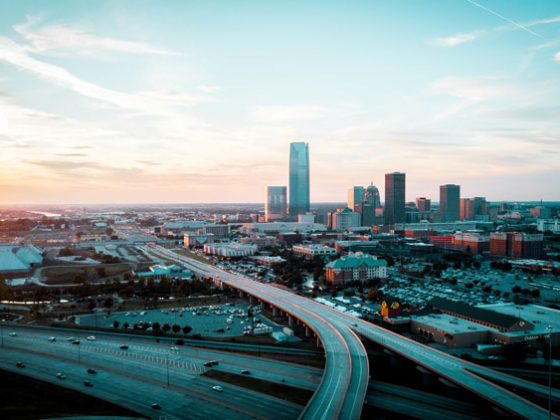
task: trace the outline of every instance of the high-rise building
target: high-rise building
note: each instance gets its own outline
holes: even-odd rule
[[[440,216],[442,222],[452,221],[456,221],[460,219],[460,186],[452,184],[440,185]]]
[[[362,226],[371,226],[377,224],[376,209],[381,207],[380,200],[379,192],[377,187],[372,184],[366,188],[362,203]]]
[[[460,201],[460,220],[464,221],[465,220],[472,220],[474,217],[474,208],[473,203],[474,205],[473,199],[465,198],[461,198]]]
[[[267,186],[267,195],[265,205],[265,220],[268,222],[273,220],[277,220],[286,218],[287,214],[287,186]]]
[[[385,206],[384,210],[385,224],[405,223],[405,173],[395,172],[391,173],[385,174]]]
[[[423,197],[417,197],[416,200],[416,206],[419,212],[429,212],[431,209],[431,201],[429,198]]]
[[[289,210],[290,216],[295,217],[300,214],[309,212],[310,208],[309,156],[308,144],[303,142],[295,142],[290,144],[290,156],[289,179]]]
[[[348,189],[348,198],[347,205],[352,211],[361,213],[362,203],[364,199],[365,192],[363,186],[355,186]]]

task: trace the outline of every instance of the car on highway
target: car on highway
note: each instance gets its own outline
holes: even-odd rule
[[[120,345],[120,346],[119,348],[123,350],[125,350],[129,349],[129,346],[127,345]]]
[[[17,334],[16,332],[10,332],[9,335],[10,337],[14,337],[18,335]]]
[[[242,369],[240,373],[244,375],[250,375],[250,371],[246,369],[243,370]]]
[[[69,337],[68,336],[67,341],[71,342],[75,340],[76,340],[76,338],[72,336],[73,337]]]
[[[179,348],[175,346],[171,346],[170,349],[172,351],[179,351]]]
[[[83,384],[87,387],[92,387],[93,385],[89,380],[85,380],[84,382],[83,380]]]
[[[89,341],[95,341],[96,339],[96,337],[92,335],[93,336],[88,336],[86,339]]]
[[[214,386],[212,388],[214,391],[221,392],[223,391],[223,387],[222,387],[218,385]]]
[[[56,375],[57,378],[62,380],[66,379],[66,377],[63,373],[59,372]]]
[[[217,360],[211,360],[213,361],[208,361],[204,363],[204,366],[207,367],[211,367],[219,364],[219,361]]]
[[[49,343],[50,342],[54,342],[56,341],[56,337],[52,336],[48,338]]]
[[[19,368],[24,368],[25,366],[25,364],[23,362],[19,361],[16,364],[16,366]]]
[[[152,409],[156,409],[157,410],[161,409],[161,406],[157,403],[152,403],[151,406]]]
[[[80,340],[78,339],[76,339],[72,341],[71,344],[75,345],[79,345],[80,344]]]
[[[87,373],[91,374],[95,374],[98,372],[95,369],[89,368],[87,369]]]

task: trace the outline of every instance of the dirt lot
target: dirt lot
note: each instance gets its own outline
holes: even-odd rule
[[[144,418],[135,413],[107,402],[55,385],[6,371],[0,370],[0,418],[21,420],[73,416],[114,416]]]
[[[81,283],[85,281],[95,281],[101,279],[105,279],[109,280],[113,278],[120,280],[125,273],[131,272],[131,267],[127,264],[119,263],[117,264],[102,264],[94,266],[76,266],[54,267],[48,267],[43,270],[42,274],[44,282],[50,284],[66,284]]]

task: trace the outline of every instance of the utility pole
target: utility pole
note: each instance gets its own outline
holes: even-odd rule
[[[552,416],[552,364],[553,360],[552,355],[552,326],[548,325],[546,329],[548,330],[549,334],[548,333],[549,343],[549,383],[548,406],[548,410],[549,414],[548,416],[549,420],[551,420]]]

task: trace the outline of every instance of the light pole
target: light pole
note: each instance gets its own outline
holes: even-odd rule
[[[553,417],[551,417],[552,409],[552,401],[551,397],[552,389],[552,360],[553,362],[552,355],[552,326],[548,324],[547,328],[549,341],[549,387],[548,402],[549,420]]]
[[[2,348],[4,343],[3,336],[3,330],[4,324],[6,320],[5,319],[1,319],[0,325],[0,329],[1,333],[0,332],[1,338],[1,346]]]
[[[167,386],[168,388],[170,384],[169,369],[169,354],[166,354],[166,362],[167,380]]]

